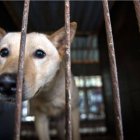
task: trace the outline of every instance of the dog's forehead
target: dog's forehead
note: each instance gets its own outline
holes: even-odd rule
[[[26,37],[26,47],[28,47],[28,50],[40,48],[41,49],[43,49],[50,52],[55,52],[56,50],[56,48],[55,47],[47,37],[47,35],[41,33],[37,33],[33,32],[34,33],[28,33]],[[14,33],[9,33],[4,36],[0,43],[0,47],[14,47],[15,49],[19,48],[20,44],[21,33],[20,32],[16,32]]]
[[[28,34],[27,35],[27,43],[26,41],[27,45],[29,45],[31,47],[36,47],[34,48],[39,47],[46,49],[47,48],[52,48],[50,49],[54,48],[54,46],[51,42],[47,37],[47,35],[40,33],[30,33]]]
[[[20,36],[21,38],[20,33],[16,32],[18,33],[8,33],[1,39],[0,43],[1,47],[3,45],[15,45],[15,44],[19,45],[20,43]]]

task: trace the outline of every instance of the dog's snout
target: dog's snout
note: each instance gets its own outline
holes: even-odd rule
[[[7,95],[8,96],[14,95],[16,92],[16,74],[9,74],[8,73],[0,75],[0,93],[3,94]]]

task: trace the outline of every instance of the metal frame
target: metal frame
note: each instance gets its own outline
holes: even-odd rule
[[[25,50],[26,38],[27,26],[28,22],[28,18],[29,8],[30,0],[25,0],[24,3],[24,7],[23,16],[22,23],[21,36],[20,47],[20,51],[18,65],[17,83],[16,100],[16,104],[15,121],[15,136],[14,140],[20,140],[20,136],[21,122],[21,116],[22,100],[22,95],[23,83],[24,63],[24,58]]]
[[[102,0],[106,29],[107,38],[109,54],[111,74],[112,78],[113,96],[114,108],[115,116],[117,140],[123,140],[123,128],[122,123],[121,108],[119,92],[119,87],[118,82],[117,71],[116,60],[115,55],[113,38],[109,10],[108,5],[108,1],[106,0]],[[19,62],[18,71],[17,82],[16,105],[15,124],[15,140],[20,140],[20,136],[21,120],[20,118],[21,114],[22,91],[23,84],[23,80],[24,60],[25,49],[26,39],[26,35],[28,20],[29,6],[30,0],[25,0],[24,5],[23,17],[22,24],[21,34],[20,51]],[[65,0],[65,21],[66,41],[66,82],[65,86],[66,94],[66,140],[72,140],[72,133],[71,114],[71,93],[70,89],[71,79],[71,62],[70,39],[70,2],[69,0]],[[134,3],[137,17],[138,21],[139,28],[140,30],[140,1],[136,1],[134,0]]]
[[[106,30],[107,38],[108,47],[109,55],[110,64],[111,76],[113,92],[113,102],[114,106],[115,120],[116,130],[116,134],[117,140],[123,140],[123,128],[122,124],[121,107],[120,100],[119,87],[117,73],[117,68],[115,55],[114,44],[112,32],[112,28],[111,25],[109,9],[108,2],[107,0],[102,0],[103,6],[104,15],[105,21]]]
[[[139,31],[140,33],[140,0],[133,0],[136,13],[137,20],[138,20]]]
[[[65,0],[65,24],[66,40],[66,59],[65,63],[66,61],[65,74],[65,94],[66,110],[66,126],[65,124],[66,130],[66,137],[65,135],[66,140],[72,140],[72,131],[71,116],[71,93],[70,89],[71,81],[71,57],[70,42],[70,4],[69,0]]]

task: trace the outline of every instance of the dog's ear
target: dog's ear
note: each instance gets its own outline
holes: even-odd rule
[[[6,31],[2,28],[0,26],[0,40],[6,33]]]
[[[49,38],[56,47],[61,57],[63,57],[65,53],[66,38],[65,27],[63,27],[61,28],[51,35]],[[70,22],[70,39],[71,43],[73,39],[74,38],[77,26],[77,23],[76,22],[72,22],[71,24]]]

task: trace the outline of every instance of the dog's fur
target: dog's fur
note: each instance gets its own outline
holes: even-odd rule
[[[65,46],[66,40],[64,27],[49,36],[44,34],[38,33],[31,33],[27,34],[26,42],[25,61],[23,95],[23,100],[27,100],[31,99],[31,107],[35,116],[35,124],[38,135],[40,140],[50,140],[48,124],[49,122],[48,118],[50,117],[57,118],[56,125],[59,135],[64,140],[64,133],[65,127],[64,123],[65,119],[65,72],[64,68],[65,68],[64,62],[65,50]],[[0,52],[3,48],[7,48],[9,51],[9,55],[6,57],[0,57],[0,76],[6,73],[11,74],[17,75],[20,40],[21,34],[16,32],[14,33],[9,33],[5,34],[5,33],[1,28],[0,33],[1,38],[0,45]],[[79,122],[78,99],[78,93],[74,82],[73,77],[71,77],[72,85],[71,83],[72,103],[72,118],[73,140],[80,140],[79,131]],[[75,34],[77,24],[74,21],[71,25],[70,36],[72,41]],[[34,54],[37,49],[43,50],[46,55],[42,58],[36,58]]]

